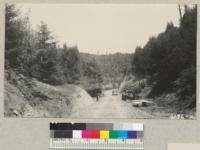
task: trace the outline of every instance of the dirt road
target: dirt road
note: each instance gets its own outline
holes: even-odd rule
[[[100,98],[98,102],[94,98],[94,102],[86,108],[83,109],[73,113],[71,116],[71,117],[80,118],[152,118],[152,116],[151,115],[141,111],[138,109],[131,106],[131,104],[121,100],[121,94],[116,95],[112,95],[112,91],[110,90],[104,92],[104,96]]]

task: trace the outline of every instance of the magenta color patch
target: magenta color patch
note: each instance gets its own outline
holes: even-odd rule
[[[91,132],[88,130],[83,130],[82,133],[82,138],[91,138]]]

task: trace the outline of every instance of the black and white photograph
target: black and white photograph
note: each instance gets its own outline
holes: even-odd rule
[[[196,85],[197,77],[196,73],[197,41],[197,5],[169,4],[77,4],[35,3],[7,3],[5,6],[5,49],[4,72],[4,117],[62,118],[89,118],[96,119],[100,118],[115,119],[149,119],[196,120]]]

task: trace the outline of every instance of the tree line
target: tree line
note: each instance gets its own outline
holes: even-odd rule
[[[191,8],[186,6],[185,7],[184,14],[180,13],[180,23],[179,27],[175,27],[172,23],[168,23],[164,32],[160,33],[157,37],[151,37],[147,43],[144,47],[137,47],[135,51],[134,57],[132,63],[132,72],[136,73],[138,76],[142,76],[148,78],[148,82],[152,84],[153,88],[148,97],[153,97],[158,96],[165,93],[170,93],[175,92],[180,102],[185,100],[190,103],[190,107],[194,108],[196,105],[196,58],[197,24],[197,6]]]
[[[121,82],[124,78],[130,69],[132,57],[133,57],[133,53],[129,54],[118,53],[112,54],[98,55],[85,53],[81,53],[81,57],[86,61],[89,60],[94,59],[99,68],[102,75],[101,76],[103,80],[103,82],[102,84],[107,87],[107,89],[113,88],[117,88],[120,86]]]
[[[22,74],[30,78],[35,78],[40,81],[53,85],[59,85],[69,83],[79,84],[82,77],[88,78],[88,80],[95,80],[95,82],[101,82],[101,75],[96,63],[93,61],[88,62],[81,59],[79,50],[77,46],[69,47],[65,44],[61,47],[57,46],[57,42],[49,28],[47,24],[43,22],[39,24],[37,29],[35,31],[31,26],[30,21],[28,15],[22,16],[19,9],[13,4],[6,4],[6,14],[5,18],[6,22],[5,29],[5,69],[14,71]],[[98,80],[95,79],[98,78]]]

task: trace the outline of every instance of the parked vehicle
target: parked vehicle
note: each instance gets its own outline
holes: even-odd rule
[[[154,106],[156,105],[154,102],[146,100],[137,100],[132,103],[133,105],[131,106],[136,107],[141,107]]]
[[[127,90],[123,92],[122,95],[122,100],[127,100],[128,99],[133,100],[137,99],[137,93],[133,91]]]

